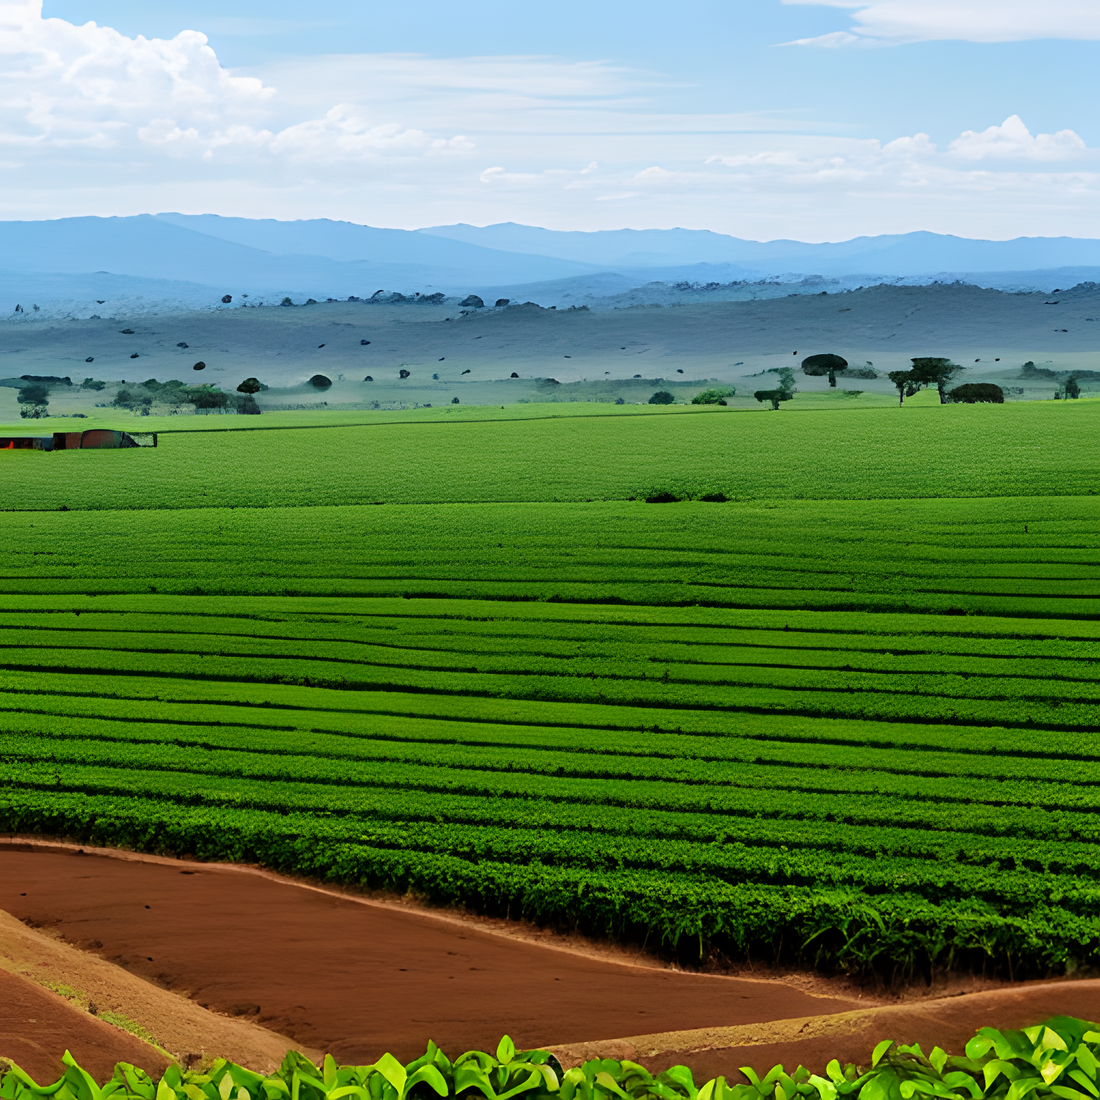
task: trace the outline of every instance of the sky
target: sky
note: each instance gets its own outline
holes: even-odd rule
[[[1095,0],[698,0],[681,6],[650,0],[558,0],[552,5],[464,5],[451,0],[327,0],[323,6],[268,0],[0,0],[0,219],[26,219],[173,211],[287,219],[325,217],[399,228],[514,221],[556,229],[696,227],[754,239],[841,240],[860,235],[925,230],[996,239],[1029,236],[1100,237],[1100,118],[1094,74],[1100,67],[1100,4]]]

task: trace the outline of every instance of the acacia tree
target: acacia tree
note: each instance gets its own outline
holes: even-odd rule
[[[963,370],[963,366],[952,363],[949,359],[936,357],[920,357],[911,359],[913,365],[911,373],[916,381],[923,385],[935,385],[938,390],[941,404],[948,404],[949,400],[946,389],[947,384],[955,374]]]
[[[848,362],[841,356],[831,353],[823,353],[809,356],[801,362],[801,368],[807,376],[821,376],[828,375],[830,387],[836,387],[836,372],[847,368]]]

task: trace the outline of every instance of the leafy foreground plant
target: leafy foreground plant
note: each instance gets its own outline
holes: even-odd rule
[[[967,1044],[965,1057],[952,1057],[936,1046],[927,1057],[918,1045],[900,1046],[890,1039],[878,1043],[865,1070],[831,1060],[823,1077],[799,1067],[789,1075],[780,1064],[760,1079],[750,1067],[740,1068],[748,1084],[730,1084],[721,1076],[696,1088],[689,1067],[677,1065],[655,1076],[635,1062],[596,1058],[566,1072],[547,1050],[517,1052],[509,1036],[502,1039],[494,1056],[473,1050],[451,1062],[431,1041],[424,1055],[405,1066],[387,1052],[372,1065],[339,1067],[329,1055],[320,1068],[295,1051],[289,1053],[278,1071],[265,1077],[221,1058],[201,1073],[170,1066],[159,1083],[129,1063],[118,1063],[111,1079],[102,1087],[65,1051],[65,1075],[53,1085],[40,1086],[15,1065],[0,1075],[0,1100],[36,1100],[42,1096],[66,1100],[405,1100],[429,1100],[433,1097],[498,1100],[684,1100],[839,1100],[911,1100],[926,1097],[960,1100],[1086,1100],[1100,1099],[1100,1033],[1093,1024],[1069,1017],[1059,1017],[1019,1032],[982,1028]]]

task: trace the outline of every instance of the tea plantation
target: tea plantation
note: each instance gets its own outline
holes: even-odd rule
[[[1100,963],[1100,554],[1100,402],[1001,406],[590,417],[393,420],[300,429],[162,433],[157,450],[6,454],[0,473],[0,828],[268,866],[677,946],[686,960],[710,953],[904,974],[954,962],[1022,976]],[[659,495],[731,499],[645,503]]]

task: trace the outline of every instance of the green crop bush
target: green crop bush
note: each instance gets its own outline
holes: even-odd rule
[[[505,1035],[494,1054],[469,1051],[452,1061],[431,1041],[423,1056],[405,1065],[388,1053],[369,1066],[341,1066],[328,1054],[320,1067],[298,1052],[290,1051],[277,1071],[265,1076],[220,1058],[203,1071],[185,1071],[170,1065],[159,1082],[129,1063],[117,1063],[112,1078],[101,1087],[66,1051],[63,1077],[53,1085],[39,1085],[15,1064],[0,1071],[1,1100],[35,1100],[52,1095],[72,1100],[326,1100],[352,1096],[362,1100],[409,1100],[416,1095],[485,1100],[691,1100],[920,1100],[1015,1100],[1032,1094],[1038,1100],[1089,1100],[1098,1094],[1100,1035],[1091,1023],[1067,1017],[1059,1017],[1019,1032],[983,1028],[967,1044],[965,1057],[949,1056],[937,1045],[926,1056],[919,1044],[901,1045],[887,1038],[876,1045],[864,1070],[831,1059],[823,1077],[798,1066],[790,1074],[779,1064],[760,1078],[751,1067],[739,1068],[745,1083],[731,1083],[721,1076],[696,1087],[690,1067],[674,1066],[657,1074],[630,1060],[593,1059],[566,1071],[548,1050],[518,1051]]]
[[[726,387],[716,387],[705,390],[693,398],[691,403],[697,405],[706,405],[711,404],[726,405],[726,398],[736,395],[736,387],[730,386]]]

